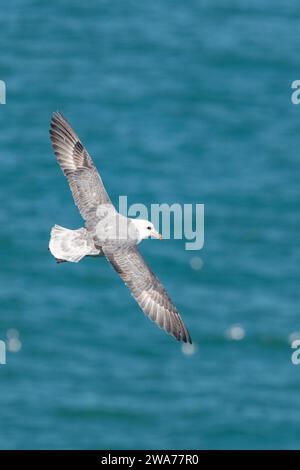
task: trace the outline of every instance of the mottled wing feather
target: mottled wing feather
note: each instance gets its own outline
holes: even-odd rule
[[[176,308],[159,280],[149,268],[136,246],[131,246],[125,247],[114,248],[102,247],[104,254],[121,277],[130,290],[133,296],[145,314],[160,327],[180,341],[192,343],[191,337],[180,316]]]
[[[96,213],[98,207],[102,204],[112,204],[105,189],[100,176],[90,156],[76,134],[73,130],[70,125],[60,113],[54,113],[51,122],[51,127],[50,132],[52,145],[59,164],[69,183],[74,200],[88,228],[94,226],[97,220]]]

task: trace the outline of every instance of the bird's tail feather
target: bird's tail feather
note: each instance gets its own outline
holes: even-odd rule
[[[57,260],[62,261],[79,262],[84,257],[90,255],[96,255],[95,248],[89,239],[85,228],[81,228],[76,230],[72,230],[56,225],[51,229],[50,243],[49,241],[49,249],[52,254]]]

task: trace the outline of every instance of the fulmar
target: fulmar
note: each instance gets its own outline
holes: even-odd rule
[[[149,237],[162,238],[150,221],[146,220],[128,218],[117,212],[106,191],[101,178],[90,156],[80,140],[70,125],[61,113],[55,112],[52,117],[50,131],[52,146],[58,162],[67,179],[76,205],[85,223],[84,227],[74,230],[67,229],[57,225],[52,228],[49,246],[51,252],[58,262],[78,262],[86,256],[101,256],[107,259],[126,284],[134,298],[144,313],[161,328],[178,340],[187,343],[192,343],[191,337],[177,310],[160,281],[150,269],[138,249],[136,245],[144,239]]]

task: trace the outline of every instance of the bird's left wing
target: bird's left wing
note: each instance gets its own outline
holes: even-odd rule
[[[121,277],[130,290],[133,296],[145,314],[160,327],[180,341],[192,343],[191,337],[178,312],[160,281],[149,268],[140,252],[135,245],[134,246],[102,247],[104,254]]]
[[[104,204],[113,207],[110,199],[106,191],[100,176],[90,156],[69,123],[59,112],[53,114],[51,122],[50,135],[53,148],[60,166],[69,183],[74,200],[86,224],[86,228],[93,227],[97,222],[97,209]]]

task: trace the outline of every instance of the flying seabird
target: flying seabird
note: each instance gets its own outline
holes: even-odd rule
[[[52,145],[59,164],[68,181],[74,200],[85,223],[85,227],[73,231],[56,225],[52,228],[49,249],[58,262],[78,262],[86,256],[105,256],[130,290],[133,296],[145,314],[160,327],[180,341],[192,343],[190,335],[177,310],[160,281],[150,269],[138,249],[137,244],[142,240],[149,237],[162,238],[150,221],[125,217],[117,212],[106,191],[101,178],[91,158],[71,126],[61,114],[57,112],[52,116],[50,132]]]

